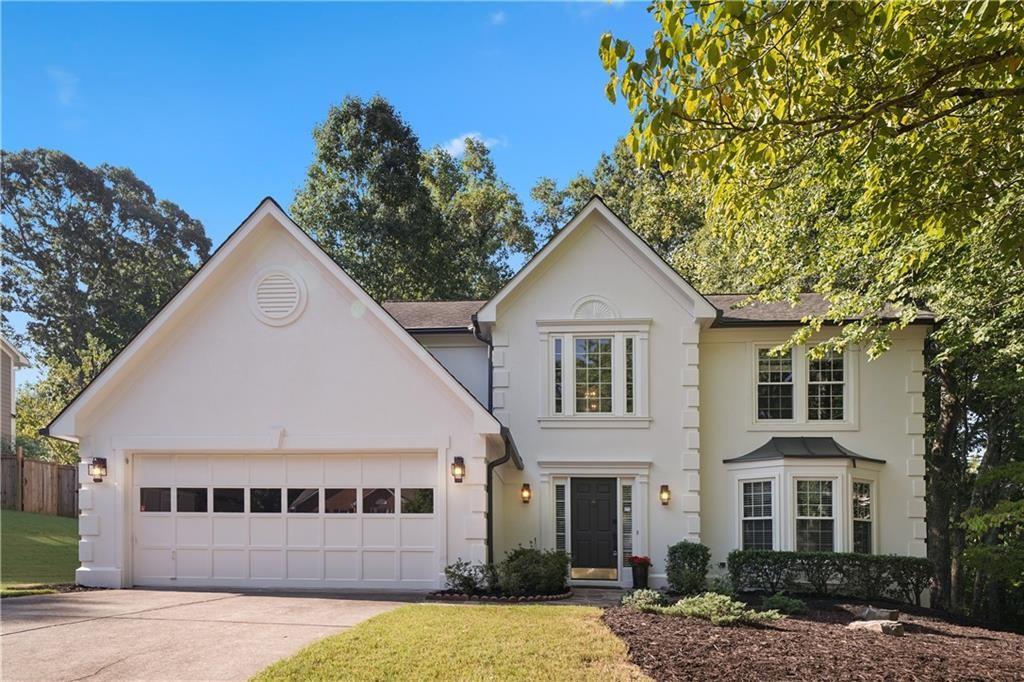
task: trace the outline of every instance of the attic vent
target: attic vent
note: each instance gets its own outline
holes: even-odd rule
[[[306,291],[303,281],[296,275],[280,268],[260,273],[254,280],[250,296],[250,306],[254,315],[264,323],[274,326],[281,326],[291,323],[302,313],[306,300]]]

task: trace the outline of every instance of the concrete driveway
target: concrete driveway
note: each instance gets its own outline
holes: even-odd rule
[[[244,680],[274,662],[323,637],[343,631],[372,616],[422,598],[418,595],[387,594],[259,593],[178,591],[132,589],[95,591],[6,599],[0,605],[0,679],[14,680]]]

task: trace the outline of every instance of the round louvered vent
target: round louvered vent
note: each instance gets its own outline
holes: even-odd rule
[[[306,291],[302,280],[296,275],[284,270],[276,269],[261,273],[255,278],[250,297],[250,306],[255,316],[265,323],[276,326],[285,325],[295,320],[301,313],[305,305]]]

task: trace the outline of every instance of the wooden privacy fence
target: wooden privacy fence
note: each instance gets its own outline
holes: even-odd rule
[[[5,456],[0,459],[0,500],[3,508],[43,514],[71,517],[77,517],[78,469],[77,465],[62,465],[43,461],[23,458],[19,452],[17,456]]]

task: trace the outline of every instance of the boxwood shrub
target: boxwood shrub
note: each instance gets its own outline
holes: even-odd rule
[[[510,595],[543,595],[560,594],[566,592],[570,558],[567,553],[558,551],[546,551],[533,548],[520,547],[511,551],[497,566],[497,574],[498,584],[502,593]]]
[[[728,555],[727,565],[731,582],[738,589],[765,591],[772,594],[791,588],[800,582],[816,594],[832,593],[871,600],[886,597],[919,605],[921,593],[927,588],[934,572],[931,563],[924,558],[889,555],[868,555],[852,553],[792,552],[757,550],[735,550]]]
[[[683,541],[669,546],[666,567],[667,578],[671,592],[683,594],[694,594],[704,591],[710,558],[710,550],[704,544]]]

